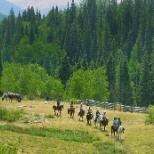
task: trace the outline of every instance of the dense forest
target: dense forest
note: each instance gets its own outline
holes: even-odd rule
[[[93,99],[101,101],[116,102],[120,102],[125,105],[142,106],[147,106],[154,103],[154,0],[121,0],[121,3],[117,3],[117,0],[88,0],[81,2],[80,6],[76,6],[74,0],[72,0],[72,4],[68,4],[67,9],[59,11],[58,7],[53,7],[50,11],[47,16],[42,16],[39,10],[35,11],[33,7],[29,7],[16,17],[12,8],[9,16],[0,22],[0,62],[1,92],[11,91],[20,93],[23,97],[27,97],[32,100],[37,97],[41,97],[45,98],[49,96],[54,98],[61,97],[68,100],[72,98],[79,99]]]

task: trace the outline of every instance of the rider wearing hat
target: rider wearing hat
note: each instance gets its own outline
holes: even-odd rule
[[[107,111],[104,111],[102,119],[102,121],[106,119],[107,119],[106,112]]]

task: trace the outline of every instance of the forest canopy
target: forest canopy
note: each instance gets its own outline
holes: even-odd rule
[[[50,95],[54,98],[61,97],[64,99],[76,98],[77,99],[93,99],[101,101],[120,102],[123,104],[137,106],[147,106],[154,103],[154,15],[154,2],[150,0],[122,0],[121,3],[117,3],[117,0],[88,0],[81,2],[80,6],[77,6],[73,0],[64,11],[58,9],[58,7],[53,7],[49,12],[47,16],[42,16],[39,10],[35,11],[33,7],[29,7],[16,17],[12,8],[8,17],[3,19],[0,23],[0,69],[1,85],[0,89],[2,93],[7,91],[18,92],[24,97],[32,99],[39,97],[45,98]]]

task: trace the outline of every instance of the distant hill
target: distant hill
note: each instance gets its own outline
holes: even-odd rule
[[[11,9],[12,7],[16,16],[17,16],[19,12],[22,12],[22,9],[16,5],[12,3],[5,0],[0,0],[0,10],[1,14],[8,15],[9,15],[9,13]]]
[[[7,18],[7,16],[1,13],[0,14],[0,21],[2,21],[6,16]]]

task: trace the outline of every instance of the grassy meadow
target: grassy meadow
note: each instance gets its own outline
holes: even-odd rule
[[[109,119],[109,124],[105,131],[95,128],[93,122],[92,125],[87,125],[85,117],[83,122],[78,120],[79,117],[77,115],[79,109],[79,105],[75,105],[76,110],[74,119],[69,117],[67,110],[70,105],[66,102],[60,102],[65,105],[61,116],[54,116],[52,105],[56,103],[54,101],[50,101],[46,104],[44,100],[34,101],[23,100],[21,103],[14,101],[12,103],[3,101],[4,102],[0,102],[0,115],[7,113],[0,122],[0,153],[7,154],[62,154],[154,154],[154,132],[153,134],[154,126],[152,125],[145,125],[144,122],[145,118],[145,114],[137,113],[122,112],[116,111],[107,110],[107,116]],[[122,137],[122,142],[118,142],[117,138],[111,136],[110,131],[110,127],[112,123],[113,118],[115,115],[121,119],[125,128],[125,132]],[[96,111],[97,107],[92,107],[93,113]],[[100,108],[100,112],[103,113],[104,109]],[[84,109],[87,110],[88,106],[84,106]],[[10,121],[9,119],[12,117]]]

